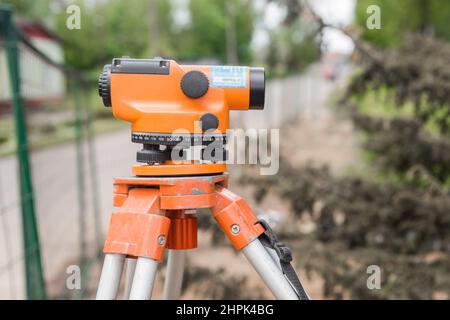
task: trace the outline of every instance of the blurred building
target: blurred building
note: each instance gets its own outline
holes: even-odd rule
[[[20,73],[23,98],[28,106],[33,106],[42,105],[49,102],[63,100],[65,93],[65,81],[63,73],[55,67],[46,62],[22,43],[18,43],[20,54],[19,60],[20,64]],[[60,38],[41,24],[24,18],[19,18],[15,20],[15,25],[28,37],[30,41],[35,47],[48,56],[51,60],[62,63],[64,58],[62,43]],[[6,53],[4,46],[4,41],[0,36],[0,106],[8,106],[11,102],[11,94]]]

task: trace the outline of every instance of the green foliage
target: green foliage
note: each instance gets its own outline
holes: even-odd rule
[[[363,38],[381,47],[386,47],[397,46],[401,41],[402,37],[405,32],[414,32],[418,31],[427,32],[433,32],[437,36],[450,41],[450,2],[439,0],[400,0],[396,1],[388,0],[358,0],[356,6],[356,24],[364,29]],[[366,21],[369,16],[367,9],[369,5],[378,5],[381,10],[381,30],[370,30],[366,28]]]
[[[302,71],[309,65],[320,57],[321,52],[320,47],[321,39],[316,34],[316,27],[308,24],[299,18],[298,20],[290,24],[283,25],[278,28],[271,31],[270,38],[270,44],[268,50],[267,64],[269,68],[269,76],[281,76]]]
[[[99,1],[89,5],[84,1],[79,0],[75,3],[81,7],[81,30],[67,30],[66,25],[67,14],[63,11],[58,15],[57,24],[58,32],[63,39],[65,44],[66,62],[78,69],[91,70],[99,67],[114,57],[125,55],[135,57],[149,57],[150,26],[148,16],[149,9],[147,1],[127,1],[123,0]],[[218,59],[222,63],[226,62],[226,49],[225,32],[228,21],[225,10],[225,1],[191,0],[188,8],[190,16],[190,22],[186,25],[179,27],[173,17],[173,11],[172,2],[167,0],[158,0],[157,7],[158,48],[160,56],[182,60],[194,61],[199,59],[210,58]],[[239,63],[249,63],[253,57],[250,44],[253,32],[253,13],[250,1],[233,0],[236,11],[235,23]]]
[[[1,0],[0,3],[5,3],[11,5],[14,11],[19,13],[29,18],[45,23],[51,22],[48,20],[50,11],[49,6],[51,0],[28,1],[30,0]]]
[[[433,25],[435,29],[435,32],[437,36],[450,41],[450,1],[439,1],[435,0],[430,2],[430,9],[432,13]]]
[[[377,54],[381,63],[377,61],[370,61],[362,72],[353,79],[348,89],[349,95],[365,96],[370,90],[389,90],[391,101],[391,111],[396,113],[405,110],[405,105],[409,106],[410,112],[420,123],[429,129],[442,135],[450,136],[450,84],[448,80],[450,76],[450,44],[433,38],[420,35],[408,35],[402,42],[401,47],[379,50]],[[386,104],[383,108],[387,108]]]
[[[72,2],[81,8],[81,29],[69,30],[66,26],[68,15],[63,6],[59,12],[52,12],[50,5],[50,0],[34,1],[18,0],[5,0],[13,5],[18,14],[43,22],[50,26],[55,25],[58,35],[63,39],[66,63],[78,69],[96,71],[106,62],[110,61],[114,57],[119,57],[124,55],[141,58],[150,57],[149,45],[150,37],[149,32],[150,28],[148,15],[149,11],[149,1],[135,1],[117,0],[89,2],[81,0],[76,0]],[[173,14],[173,2],[168,0],[157,0],[157,11],[158,46],[160,56],[182,60],[194,61],[207,58],[216,59],[222,63],[226,63],[226,31],[228,20],[225,0],[210,1],[206,0],[190,0],[188,8],[191,22],[180,27],[174,19]],[[253,33],[254,12],[250,1],[242,0],[232,0],[235,11],[236,46],[239,64],[250,63],[252,59],[251,41]]]
[[[250,64],[253,60],[252,39],[255,25],[262,16],[262,12],[258,12],[251,0],[189,0],[186,8],[189,19],[183,23],[176,20],[174,1],[168,0],[157,0],[157,38],[158,44],[149,43],[151,39],[149,1],[131,1],[121,0],[99,1],[74,0],[69,3],[79,5],[81,12],[81,29],[69,30],[66,25],[68,14],[65,9],[67,4],[45,0],[32,2],[25,0],[3,0],[14,4],[17,14],[43,22],[56,32],[63,40],[66,63],[77,69],[91,72],[96,75],[101,67],[114,57],[127,56],[142,58],[154,56],[153,50],[157,47],[159,56],[192,62],[204,59],[210,59],[227,64],[227,29],[235,29],[236,52],[239,64]],[[317,26],[303,21],[300,16],[295,22],[283,24],[270,31],[270,42],[265,61],[262,56],[258,61],[266,62],[269,76],[286,74],[301,71],[320,55],[320,41],[316,36]],[[234,15],[230,16],[229,6],[233,8]]]
[[[191,16],[191,20],[189,25],[175,35],[177,39],[177,51],[180,59],[191,60],[195,60],[201,58],[216,58],[224,64],[226,61],[226,30],[228,22],[224,0],[213,1],[207,0],[191,0],[189,6]],[[253,32],[253,14],[251,4],[249,1],[232,0],[235,11],[235,24],[238,59],[240,63],[247,63],[251,61],[252,57],[252,53],[250,44]]]
[[[97,2],[92,6],[83,1],[75,2],[81,7],[81,30],[70,30],[66,28],[67,13],[61,12],[57,17],[57,29],[65,44],[66,62],[78,69],[89,70],[100,66],[114,57],[126,55],[136,57],[143,57],[147,54],[149,37],[148,32],[149,28],[147,15],[148,9],[148,2],[136,1],[112,0],[113,1]],[[170,2],[163,0],[158,0],[158,22],[162,40],[166,37],[166,26],[170,20]]]
[[[358,128],[368,135],[362,146],[372,155],[371,165],[376,163],[382,174],[397,178],[404,183],[412,179],[417,186],[426,187],[432,184],[443,185],[449,187],[450,173],[450,85],[450,46],[448,42],[418,33],[405,35],[399,45],[393,48],[374,49],[377,59],[367,61],[363,70],[353,78],[348,89],[348,97],[352,97],[351,109],[353,121]]]
[[[301,27],[302,24],[298,22],[289,26],[282,27],[271,32],[271,39],[268,51],[267,63],[270,71],[269,76],[282,76],[294,72],[298,72],[302,70],[307,66],[318,58],[320,54],[320,43],[317,39],[309,37],[309,34],[306,28]]]
[[[402,181],[419,186],[425,187],[436,182],[439,184],[445,184],[450,177],[450,142],[446,139],[431,136],[423,131],[419,122],[412,118],[394,118],[388,119],[364,115],[356,112],[353,115],[353,120],[357,128],[364,131],[368,135],[368,139],[363,142],[363,146],[373,156],[370,162],[380,168],[382,173],[392,177],[398,178]]]

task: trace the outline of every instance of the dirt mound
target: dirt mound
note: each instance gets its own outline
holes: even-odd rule
[[[420,188],[399,186],[370,182],[358,177],[333,177],[327,169],[310,167],[293,168],[286,160],[282,160],[279,175],[267,177],[244,175],[240,182],[253,185],[255,189],[255,198],[261,201],[268,192],[275,192],[290,202],[295,216],[294,221],[308,217],[315,225],[314,231],[307,236],[301,235],[299,229],[287,228],[282,234],[301,256],[300,263],[309,271],[319,273],[325,280],[325,295],[334,298],[432,298],[438,289],[450,295],[450,283],[441,279],[450,279],[450,261],[447,256],[450,251],[450,194],[430,191]],[[381,291],[367,289],[366,282],[367,277],[366,268],[373,263],[381,267],[383,275],[383,286]],[[424,258],[433,253],[440,257],[429,264]]]

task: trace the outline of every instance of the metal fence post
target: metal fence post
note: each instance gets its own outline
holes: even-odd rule
[[[85,177],[84,155],[83,142],[83,124],[84,118],[81,105],[80,94],[78,84],[76,80],[71,80],[71,86],[74,99],[74,103],[76,119],[75,123],[76,143],[77,165],[78,187],[79,223],[80,258],[80,266],[84,266],[86,259],[86,218]]]
[[[14,116],[17,145],[17,155],[19,167],[21,205],[24,248],[26,285],[26,291],[28,299],[47,299],[46,291],[40,252],[40,245],[35,214],[34,197],[28,151],[27,132],[24,109],[21,93],[20,80],[19,51],[16,36],[12,22],[12,10],[6,6],[0,6],[0,30],[3,34],[7,58]]]
[[[89,165],[90,170],[89,173],[90,181],[92,189],[92,197],[94,213],[93,214],[94,220],[95,240],[95,244],[98,258],[102,256],[103,236],[100,221],[101,223],[101,216],[100,195],[98,179],[97,160],[95,147],[93,126],[92,122],[93,118],[92,106],[88,100],[86,92],[83,97],[84,97],[85,110],[86,118],[86,127],[88,150]]]

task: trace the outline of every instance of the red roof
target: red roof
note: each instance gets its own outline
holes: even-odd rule
[[[17,17],[14,21],[17,27],[21,29],[25,34],[31,38],[44,38],[56,41],[61,43],[62,39],[53,32],[46,28],[45,26],[38,22],[27,19],[22,17]]]

